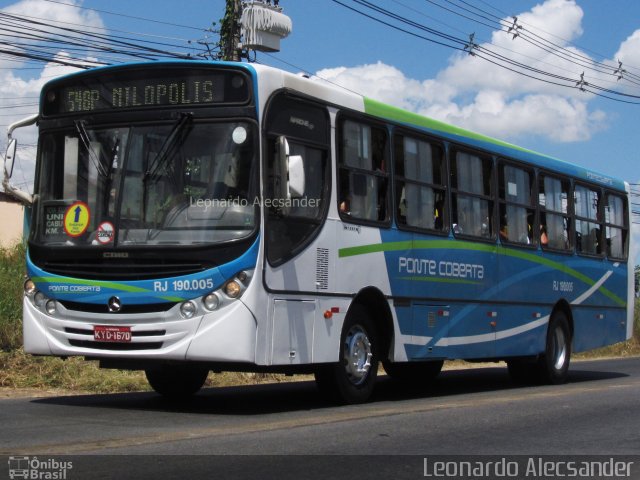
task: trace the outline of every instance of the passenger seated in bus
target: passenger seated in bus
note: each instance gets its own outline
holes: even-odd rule
[[[350,210],[349,206],[350,202],[348,198],[347,198],[343,200],[342,200],[339,205],[339,211],[341,214],[348,215],[350,214]]]
[[[546,227],[545,225],[540,225],[540,242],[543,247],[549,246],[548,245],[549,241],[548,239]]]
[[[443,226],[443,219],[442,221],[443,213],[443,200],[437,200],[435,204],[434,213],[434,229],[438,230],[442,230]]]
[[[501,241],[508,241],[509,239],[508,231],[508,227],[505,222],[501,226],[499,233],[499,234]]]

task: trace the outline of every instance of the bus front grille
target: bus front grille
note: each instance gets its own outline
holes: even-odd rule
[[[76,347],[99,350],[122,351],[156,350],[162,348],[163,342],[130,343],[100,342],[85,340],[69,340],[69,345]]]

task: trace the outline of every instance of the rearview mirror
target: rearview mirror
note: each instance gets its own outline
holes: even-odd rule
[[[17,148],[17,140],[14,138],[9,141],[6,152],[5,157],[4,170],[5,168],[5,178],[11,178],[13,171],[15,161],[15,157]]]
[[[278,139],[278,155],[276,169],[276,187],[273,192],[280,197],[278,198],[289,199],[303,196],[305,189],[305,181],[304,160],[302,156],[298,155],[290,155],[290,148],[286,137],[280,136]]]
[[[303,196],[305,189],[305,177],[303,157],[299,155],[290,155],[288,158],[288,197],[291,198],[297,197],[298,198]]]

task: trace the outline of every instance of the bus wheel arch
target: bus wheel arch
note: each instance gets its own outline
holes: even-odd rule
[[[573,341],[574,335],[574,322],[571,307],[569,303],[566,299],[560,299],[555,305],[553,309],[550,318],[550,322],[551,319],[557,311],[561,311],[565,316],[567,320],[569,326],[571,341]]]
[[[574,322],[570,304],[563,299],[556,303],[549,317],[544,338],[544,351],[535,357],[517,357],[507,360],[508,370],[512,379],[518,383],[529,384],[561,384],[567,381],[572,349],[574,330]]]
[[[347,312],[341,330],[338,363],[319,365],[315,370],[316,383],[322,392],[331,400],[341,403],[353,404],[365,402],[370,398],[376,382],[379,363],[389,351],[389,339],[392,328],[390,324],[390,310],[384,296],[376,289],[365,289],[356,295]]]
[[[366,287],[357,293],[352,302],[347,315],[355,305],[359,305],[367,311],[367,313],[375,325],[377,331],[379,343],[379,357],[381,361],[389,357],[392,348],[394,335],[394,328],[391,310],[387,299],[383,293],[375,287]]]

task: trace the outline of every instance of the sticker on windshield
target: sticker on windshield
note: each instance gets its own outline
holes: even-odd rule
[[[100,244],[105,245],[113,242],[115,235],[115,230],[114,225],[110,222],[106,221],[99,224],[97,231],[97,239]]]
[[[245,141],[247,137],[247,132],[245,128],[241,126],[237,127],[236,127],[232,133],[232,138],[234,142],[235,143],[239,145],[243,144]]]
[[[90,220],[90,211],[88,205],[83,202],[79,201],[74,203],[68,207],[64,215],[64,228],[65,232],[68,236],[75,237],[81,236],[88,228]]]

